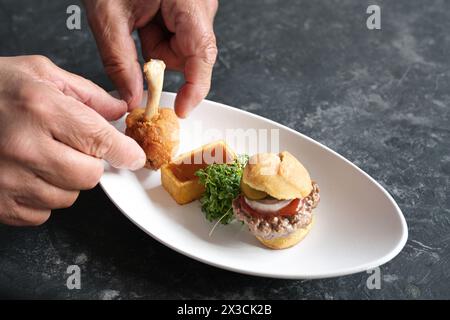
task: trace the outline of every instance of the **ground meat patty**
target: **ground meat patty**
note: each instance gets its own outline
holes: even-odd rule
[[[307,226],[312,221],[312,211],[318,204],[320,200],[319,189],[318,185],[314,182],[312,183],[313,189],[309,195],[300,201],[298,211],[295,215],[282,217],[272,216],[268,215],[267,217],[256,217],[249,214],[241,207],[240,200],[241,195],[233,201],[233,208],[234,214],[237,220],[245,222],[251,232],[255,235],[265,239],[268,239],[285,236],[298,229]]]

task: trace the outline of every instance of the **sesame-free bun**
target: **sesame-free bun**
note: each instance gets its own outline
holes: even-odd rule
[[[274,249],[285,249],[293,246],[297,244],[304,239],[311,229],[314,222],[314,215],[311,221],[308,225],[303,228],[299,228],[285,237],[280,237],[269,239],[265,239],[257,236],[256,238],[264,245],[269,248]]]
[[[282,200],[299,198],[303,198],[309,195],[312,190],[312,184],[309,173],[305,168],[293,155],[286,151],[284,151],[278,154],[272,153],[265,153],[257,154],[251,157],[243,172],[243,182],[250,186],[251,188],[262,191],[277,199]]]

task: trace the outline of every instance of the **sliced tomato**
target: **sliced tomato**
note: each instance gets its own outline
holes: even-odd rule
[[[281,209],[277,212],[277,215],[282,216],[290,216],[295,215],[298,211],[299,204],[301,200],[299,198],[295,198],[290,204],[285,207]]]

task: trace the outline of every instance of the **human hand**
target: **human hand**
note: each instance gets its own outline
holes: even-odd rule
[[[93,188],[98,182],[103,172],[102,158],[108,161],[114,166],[135,169],[144,166],[146,159],[145,154],[135,141],[120,133],[105,120],[100,114],[109,119],[116,119],[125,113],[127,107],[125,102],[114,98],[90,81],[61,69],[42,56],[25,56],[23,57],[0,57],[0,222],[15,225],[39,225],[48,219],[51,209],[64,208],[72,205],[81,190]]]
[[[130,110],[139,105],[142,95],[142,74],[134,42],[131,35],[134,30],[138,30],[142,48],[142,53],[146,61],[151,58],[163,60],[169,69],[184,72],[185,84],[179,89],[175,103],[175,110],[178,116],[185,117],[209,92],[213,67],[217,54],[216,40],[213,29],[213,21],[218,5],[218,0],[84,0],[90,25],[95,37],[106,71],[114,83],[122,98],[126,100]]]

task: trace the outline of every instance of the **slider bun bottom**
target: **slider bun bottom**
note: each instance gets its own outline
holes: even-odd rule
[[[304,239],[307,234],[308,234],[314,223],[314,216],[313,216],[310,224],[303,228],[300,228],[285,237],[280,237],[269,239],[264,239],[260,237],[256,236],[257,239],[264,245],[272,249],[285,249],[293,246],[297,244]]]

